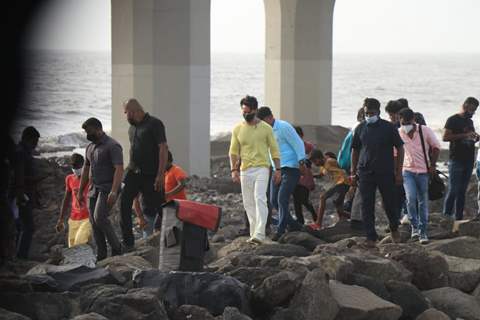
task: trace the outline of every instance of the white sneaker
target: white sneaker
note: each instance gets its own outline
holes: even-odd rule
[[[420,231],[419,233],[418,229],[413,229],[412,227],[411,235],[411,239],[415,239],[420,237]]]
[[[428,235],[420,235],[420,236],[419,240],[420,244],[427,244],[429,241],[428,237],[426,236]]]
[[[402,225],[406,225],[410,224],[410,219],[409,221],[408,215],[404,215],[401,220],[402,221],[400,221]]]

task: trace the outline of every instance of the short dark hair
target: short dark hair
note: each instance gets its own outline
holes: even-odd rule
[[[414,111],[409,108],[404,108],[399,111],[399,117],[407,121],[410,121],[415,118],[415,116]]]
[[[102,123],[96,118],[93,117],[88,119],[82,124],[82,129],[86,129],[87,127],[91,127],[97,129],[102,129]]]
[[[400,113],[398,112],[404,108],[405,108],[404,105],[397,100],[391,100],[386,104],[385,109],[385,110],[387,113],[391,113],[395,114]]]
[[[323,159],[324,159],[324,156],[321,150],[317,149],[316,149],[312,150],[312,151],[310,155],[310,160]]]
[[[363,105],[366,108],[370,110],[373,110],[380,111],[380,103],[377,99],[373,98],[365,98]]]
[[[409,103],[407,99],[405,98],[401,98],[397,99],[397,103],[398,101],[402,106],[402,108],[409,108]]]
[[[473,97],[469,97],[465,100],[464,105],[472,105],[476,107],[480,106],[479,105],[479,101],[475,98]]]
[[[70,164],[73,166],[83,166],[84,162],[84,157],[81,155],[77,153],[73,153],[70,158]]]
[[[422,113],[418,112],[416,112],[414,113],[415,121],[416,123],[420,125],[426,126],[427,125],[424,117]]]
[[[173,156],[171,152],[169,150],[168,152],[168,162],[173,162]]]
[[[240,106],[244,105],[249,107],[252,109],[258,109],[258,102],[256,98],[257,97],[246,95],[245,97],[241,99],[240,104]]]
[[[40,134],[36,128],[32,126],[28,126],[30,127],[27,127],[23,130],[21,140],[23,141],[31,139],[36,139],[40,138]]]
[[[270,108],[266,106],[263,106],[259,108],[257,112],[257,116],[260,120],[264,120],[266,118],[270,116],[273,116],[272,112]]]
[[[295,129],[298,135],[302,138],[304,137],[304,133],[302,127],[298,126],[294,126]]]
[[[336,154],[333,152],[327,151],[329,152],[325,152],[324,155],[334,159],[336,160],[337,158]]]

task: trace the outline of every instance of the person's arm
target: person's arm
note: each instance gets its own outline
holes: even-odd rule
[[[107,199],[107,205],[110,210],[113,206],[118,196],[118,191],[120,187],[124,172],[123,164],[119,165],[114,165],[114,174],[113,178],[112,187]]]
[[[155,181],[155,188],[154,188],[156,192],[160,192],[164,187],[164,176],[166,164],[168,160],[168,147],[166,142],[158,144],[159,150],[159,162],[157,174]]]
[[[422,128],[426,134],[428,146],[429,146],[431,151],[429,155],[430,155],[430,173],[432,174],[436,172],[436,166],[440,153],[441,144],[440,143],[435,135],[435,134],[430,128],[423,126]]]
[[[78,207],[80,207],[84,200],[85,202],[84,196],[84,192],[85,188],[87,185],[89,180],[90,168],[90,164],[88,160],[86,160],[82,170],[82,174],[80,180],[80,185],[76,199],[77,199],[77,203]]]
[[[403,144],[402,146],[396,147],[397,153],[397,157],[394,159],[396,160],[395,167],[395,175],[397,183],[403,183],[402,173],[403,171],[404,153],[404,149]]]
[[[274,163],[274,169],[273,167],[274,172],[273,175],[274,183],[278,185],[281,181],[281,171],[280,154],[278,144],[276,140],[272,129],[270,127],[269,129],[269,133],[267,137],[267,142],[272,160]]]
[[[229,154],[231,173],[232,181],[235,183],[240,183],[240,144],[237,136],[236,127],[232,132],[229,150]]]
[[[473,132],[470,132],[455,134],[449,129],[445,129],[442,137],[444,142],[449,142],[466,139],[470,137],[473,137]]]
[[[145,221],[143,213],[141,207],[139,199],[139,195],[138,195],[134,198],[133,207],[134,211],[136,216],[137,216],[137,222],[139,226],[142,230],[147,226],[147,222]]]
[[[64,228],[64,218],[68,208],[68,204],[70,203],[71,199],[71,194],[72,190],[68,188],[68,185],[65,191],[64,196],[62,200],[60,213],[56,226],[56,230],[57,232],[61,232]]]

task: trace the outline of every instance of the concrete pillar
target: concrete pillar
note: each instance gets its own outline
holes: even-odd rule
[[[111,0],[112,14],[112,135],[121,142],[127,162],[129,146],[127,131],[129,126],[123,113],[122,102],[130,97],[136,97],[148,112],[162,120],[166,127],[168,145],[174,156],[175,162],[182,166],[189,174],[196,174],[200,176],[208,176],[210,171],[210,0]]]
[[[300,125],[331,125],[332,58],[332,37],[333,13],[335,0],[264,0],[266,16],[266,41],[265,90],[266,104],[271,107],[277,117]]]

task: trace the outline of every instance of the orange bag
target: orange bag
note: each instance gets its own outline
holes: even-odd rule
[[[176,215],[179,220],[195,225],[205,228],[212,231],[217,231],[220,223],[221,213],[221,208],[217,206],[206,204],[188,200],[180,200],[176,199],[168,202],[163,205],[163,207],[170,207],[175,209]]]

